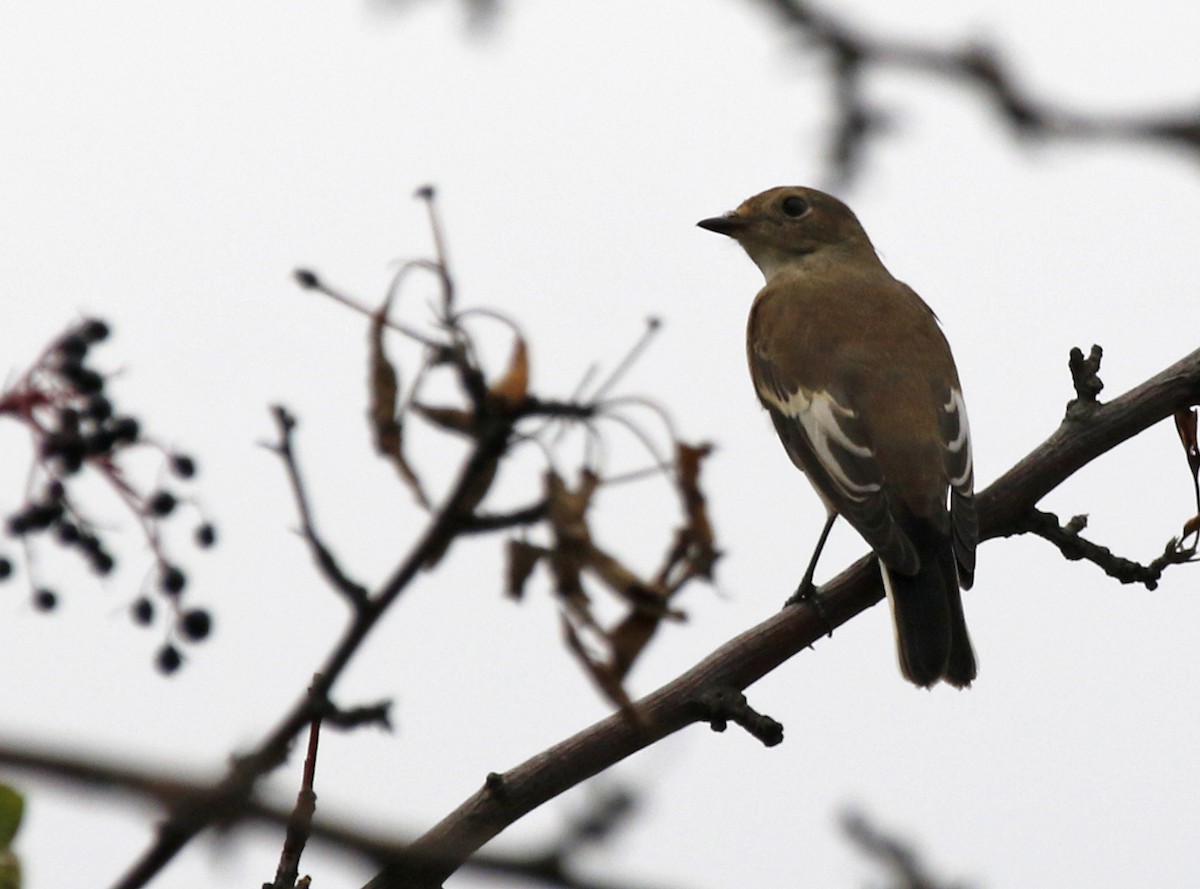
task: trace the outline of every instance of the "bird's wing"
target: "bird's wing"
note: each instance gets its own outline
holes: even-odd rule
[[[947,394],[939,415],[940,428],[942,436],[945,472],[950,485],[950,509],[953,543],[960,584],[965,590],[972,586],[975,564],[975,551],[979,534],[978,522],[974,500],[973,460],[969,427],[962,392],[957,388],[951,388]]]
[[[883,474],[860,414],[842,393],[826,389],[810,389],[785,384],[778,366],[762,353],[751,350],[750,357],[753,375],[760,400],[768,409],[778,433],[794,463],[805,472],[828,506],[844,516],[860,533],[889,567],[904,574],[915,573],[920,565],[914,546],[896,520],[883,485]]]

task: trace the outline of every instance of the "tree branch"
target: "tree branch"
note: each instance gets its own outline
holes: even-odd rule
[[[1054,544],[1065,558],[1072,561],[1085,560],[1097,565],[1108,575],[1125,584],[1140,583],[1150,590],[1155,590],[1164,571],[1169,565],[1189,563],[1196,560],[1196,545],[1184,546],[1179,538],[1169,540],[1161,554],[1147,565],[1116,555],[1109,549],[1080,536],[1087,523],[1086,516],[1074,516],[1064,527],[1054,514],[1034,509],[1029,512],[1024,529]]]
[[[834,107],[829,153],[835,181],[845,183],[859,171],[869,140],[891,129],[895,116],[873,105],[866,96],[866,75],[882,70],[912,71],[976,89],[1015,136],[1028,140],[1060,140],[1144,143],[1185,150],[1194,157],[1200,154],[1200,115],[1193,110],[1154,117],[1146,114],[1090,114],[1032,94],[1022,84],[996,48],[977,42],[949,48],[877,36],[804,0],[754,0],[775,14],[786,26],[805,35],[806,47],[814,44],[828,52]]]
[[[133,795],[168,808],[211,791],[211,785],[203,780],[182,778],[176,773],[156,772],[99,760],[83,754],[51,753],[39,747],[25,747],[0,739],[0,765],[46,778],[103,792],[115,792],[126,798]],[[565,889],[602,889],[613,884],[584,881],[571,872],[571,854],[589,838],[581,836],[584,828],[575,826],[544,850],[520,855],[482,854],[474,856],[464,866],[476,872],[520,877],[538,884]],[[406,854],[406,839],[392,836],[385,839],[359,825],[327,817],[316,819],[311,826],[311,840],[354,853],[382,865]],[[293,815],[292,810],[248,798],[238,818],[286,830]],[[627,881],[620,884],[627,889],[632,885]]]
[[[865,556],[821,589],[822,616],[807,607],[788,608],[730,641],[690,670],[636,704],[637,720],[617,713],[497,777],[427,833],[403,849],[382,844],[377,851],[390,860],[370,887],[437,887],[487,841],[527,812],[646,746],[690,724],[713,720],[712,690],[742,690],[824,635],[827,625],[839,626],[883,598],[874,559]],[[250,755],[238,759],[222,780],[206,785],[119,769],[99,769],[78,760],[0,749],[0,762],[59,775],[79,783],[129,788],[163,802],[171,814],[153,846],[120,885],[133,886],[150,879],[194,835],[211,824],[268,816],[251,795],[258,778],[282,761],[293,738],[327,703],[331,685],[382,611],[406,588],[430,552],[455,535],[455,500],[466,496],[476,474],[502,450],[508,434],[500,427],[479,438],[451,497],[393,577],[371,597],[371,608],[357,616],[325,664],[321,683],[310,691]],[[1032,512],[1040,499],[1089,462],[1157,422],[1200,401],[1200,349],[1114,401],[1097,405],[1083,418],[1065,420],[1047,440],[977,496],[982,540],[1026,532]],[[537,411],[537,405],[526,404],[521,410]]]
[[[469,499],[506,448],[517,414],[504,410],[482,419],[475,440],[475,445],[443,507],[433,517],[424,534],[389,579],[370,598],[365,607],[356,608],[349,626],[318,672],[319,676],[261,743],[250,754],[236,758],[221,782],[173,802],[168,820],[159,825],[156,839],[118,883],[114,889],[137,889],[147,884],[197,833],[214,824],[241,818],[257,780],[284,762],[293,740],[326,706],[334,684],[387,608],[405,591],[433,553],[443,551],[458,533],[457,523],[464,514],[462,504]]]
[[[531,810],[643,748],[695,722],[710,718],[711,709],[703,704],[706,693],[714,687],[744,689],[794,655],[821,639],[828,625],[839,626],[882,599],[883,591],[873,556],[856,561],[821,590],[823,618],[810,607],[789,607],[736,637],[676,679],[636,703],[637,721],[616,713],[513,768],[483,788],[406,849],[405,860],[389,864],[367,884],[368,889],[435,889],[481,846]],[[1180,409],[1200,402],[1200,354],[1200,349],[1109,404],[1098,404],[1086,419],[1065,421],[1048,439],[977,496],[982,541],[1023,532],[1029,513],[1044,496],[1088,463]]]
[[[369,598],[368,590],[362,585],[349,577],[315,528],[306,488],[294,453],[293,438],[296,420],[283,406],[277,405],[271,409],[278,429],[278,443],[270,447],[283,461],[292,490],[301,523],[301,534],[308,544],[319,572],[334,589],[338,592],[356,609],[361,611],[367,607]]]

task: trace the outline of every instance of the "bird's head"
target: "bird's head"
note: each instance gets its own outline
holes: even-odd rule
[[[852,211],[837,198],[815,189],[798,186],[787,186],[770,189],[746,200],[736,209],[722,216],[702,220],[697,224],[702,228],[734,238],[743,248],[768,280],[785,268],[801,268],[827,261],[838,261],[864,254],[874,257],[874,251],[866,234]]]

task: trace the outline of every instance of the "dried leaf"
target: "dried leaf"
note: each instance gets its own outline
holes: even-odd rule
[[[423,507],[428,509],[430,504],[419,480],[403,455],[403,427],[398,414],[399,388],[399,374],[386,356],[383,339],[391,296],[372,316],[369,335],[369,354],[370,368],[369,417],[377,452],[391,461],[403,481]]]
[[[521,403],[526,396],[529,382],[528,350],[524,339],[518,335],[515,341],[508,368],[503,377],[489,389],[489,395],[509,406],[515,406]]]
[[[554,544],[547,556],[557,581],[558,591],[564,608],[563,621],[567,644],[605,695],[633,718],[638,719],[620,683],[653,635],[662,619],[680,617],[679,613],[668,609],[666,593],[660,585],[645,581],[616,558],[596,546],[591,539],[585,516],[601,480],[592,472],[583,472],[578,490],[571,490],[556,473],[550,471],[544,476],[548,517],[554,537]],[[630,605],[629,614],[611,631],[604,631],[598,624],[582,587],[581,576],[585,571],[594,576],[618,597]],[[609,656],[603,660],[588,652],[577,630],[579,625],[603,637]]]
[[[591,677],[603,694],[614,704],[626,713],[633,713],[632,702],[622,685],[621,680],[611,665],[596,659],[587,648],[571,623],[564,614],[561,619],[565,641],[569,649]]]
[[[686,539],[692,573],[711,580],[714,566],[719,554],[715,547],[715,539],[707,511],[706,499],[699,486],[700,472],[703,460],[712,453],[712,446],[706,443],[695,447],[679,442],[677,446],[678,487],[683,499],[687,522],[681,537]]]
[[[1178,409],[1174,415],[1176,429],[1184,449],[1193,481],[1193,487],[1198,516],[1185,523],[1183,537],[1185,538],[1197,532],[1196,522],[1200,521],[1200,446],[1197,439],[1197,412],[1195,408]]]
[[[599,484],[599,477],[586,469],[582,474],[579,489],[575,491],[570,490],[559,476],[553,471],[547,472],[544,478],[544,488],[546,497],[548,517],[554,530],[561,535],[582,539],[589,537],[585,517],[592,498]]]
[[[610,641],[612,653],[612,668],[618,680],[623,679],[640,653],[645,649],[661,622],[661,614],[657,615],[638,609],[629,614],[610,634]]]
[[[1197,441],[1197,412],[1195,408],[1188,408],[1176,411],[1174,417],[1177,432],[1183,445],[1189,466],[1194,476],[1200,472],[1200,448]]]
[[[581,574],[590,557],[592,546],[585,516],[595,484],[585,473],[581,492],[571,492],[556,472],[548,471],[544,479],[548,518],[555,541],[549,555],[551,568],[556,580],[556,589],[560,596],[583,596]]]
[[[593,546],[589,555],[587,567],[612,591],[627,602],[634,603],[646,598],[647,594],[647,584],[618,560],[599,548]]]
[[[508,543],[508,580],[507,595],[514,599],[518,600],[522,598],[526,584],[538,562],[547,552],[544,548],[515,539],[511,539]]]
[[[412,409],[425,420],[442,429],[469,435],[473,435],[475,427],[475,417],[473,413],[456,408],[424,405],[413,401]]]

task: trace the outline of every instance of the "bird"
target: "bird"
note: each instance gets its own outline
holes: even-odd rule
[[[827,519],[793,601],[806,600],[820,605],[812,580],[820,554],[839,514],[858,532],[876,553],[893,620],[901,673],[915,685],[927,688],[941,681],[962,689],[976,679],[977,667],[964,616],[961,590],[973,585],[978,534],[971,441],[963,395],[952,353],[934,312],[911,288],[894,278],[885,267],[854,212],[838,198],[813,188],[786,185],[761,192],[727,214],[699,221],[699,227],[735,239],[763,273],[766,282],[753,301],[747,325],[747,354],[753,386],[793,464],[804,473],[826,507]]]

